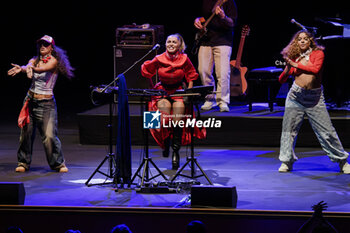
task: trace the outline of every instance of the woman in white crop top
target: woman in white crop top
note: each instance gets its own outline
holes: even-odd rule
[[[38,55],[32,58],[26,66],[20,66],[16,64],[10,64],[14,67],[8,71],[8,75],[15,76],[21,72],[25,72],[28,78],[32,79],[31,85],[25,98],[23,106],[18,120],[18,124],[21,129],[20,139],[20,143],[17,155],[18,161],[18,165],[15,172],[24,172],[29,170],[32,159],[33,145],[33,141],[35,137],[35,129],[37,128],[41,136],[45,151],[47,160],[51,169],[61,172],[68,172],[62,152],[61,147],[61,143],[57,136],[57,110],[53,92],[54,87],[57,79],[58,73],[61,73],[69,78],[73,77],[73,69],[70,64],[65,51],[55,45],[54,39],[51,36],[45,35],[37,41]]]

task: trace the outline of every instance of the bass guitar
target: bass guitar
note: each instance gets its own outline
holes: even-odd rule
[[[207,26],[215,16],[215,9],[217,6],[222,7],[222,5],[228,0],[218,0],[214,7],[214,11],[206,21],[204,17],[201,17],[200,20],[201,24],[202,23],[203,28],[196,33],[195,37],[195,41],[191,52],[194,54],[194,55],[198,53],[198,49],[202,40],[206,35],[208,30],[207,31]]]
[[[232,60],[230,63],[231,68],[230,81],[230,96],[239,96],[244,95],[247,89],[247,82],[245,78],[245,75],[247,71],[247,67],[241,67],[241,59],[243,51],[243,48],[246,36],[249,34],[250,29],[248,25],[244,25],[242,29],[240,42],[237,54],[236,60]]]

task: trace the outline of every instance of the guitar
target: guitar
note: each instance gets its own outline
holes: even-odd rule
[[[207,26],[214,17],[216,15],[215,12],[215,8],[214,11],[207,20],[203,19],[205,18],[203,17],[200,18],[200,22],[202,23],[203,28],[196,33],[195,37],[195,41],[193,47],[191,51],[194,55],[198,53],[198,49],[202,40],[206,35],[208,30],[207,31]],[[222,5],[228,0],[218,0],[215,5],[214,8],[218,7],[216,6],[222,7]]]
[[[242,29],[240,42],[237,54],[236,60],[232,60],[230,63],[231,68],[230,81],[230,96],[239,96],[244,95],[247,89],[247,82],[245,78],[245,75],[247,71],[247,67],[241,67],[241,60],[243,49],[244,44],[246,36],[249,34],[250,29],[248,25],[244,25]]]

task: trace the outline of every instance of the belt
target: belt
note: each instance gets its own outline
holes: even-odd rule
[[[28,91],[28,95],[32,98],[37,99],[52,99],[53,95],[50,95],[38,94],[31,91]]]

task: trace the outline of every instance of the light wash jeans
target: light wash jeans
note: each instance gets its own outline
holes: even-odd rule
[[[230,63],[232,48],[231,46],[213,46],[215,47],[207,46],[200,46],[198,54],[198,69],[201,79],[203,85],[207,86],[211,85],[214,86],[214,91],[217,91],[217,94],[206,95],[206,101],[217,102],[217,104],[223,103],[230,104],[230,74],[231,70]],[[215,85],[215,80],[213,75],[214,63],[215,65],[215,73],[217,80],[217,85]]]
[[[37,128],[41,136],[42,143],[43,143],[46,155],[46,158],[51,169],[58,169],[64,165],[64,160],[63,155],[61,149],[61,143],[57,136],[57,112],[55,98],[51,99],[45,100],[30,99],[28,108],[29,106],[30,123],[24,126],[21,130],[20,138],[19,143],[19,148],[17,154],[18,162],[18,166],[22,166],[29,170],[32,159],[33,145]],[[27,96],[24,102],[31,97]]]
[[[324,100],[323,89],[319,88],[310,90],[303,89],[294,83],[293,84],[287,96],[285,107],[280,145],[280,151],[279,158],[281,162],[288,163],[292,163],[298,159],[294,151],[297,136],[305,115],[308,117],[310,124],[320,143],[322,148],[333,162],[339,162],[348,158],[349,154],[345,151],[331,122]]]

